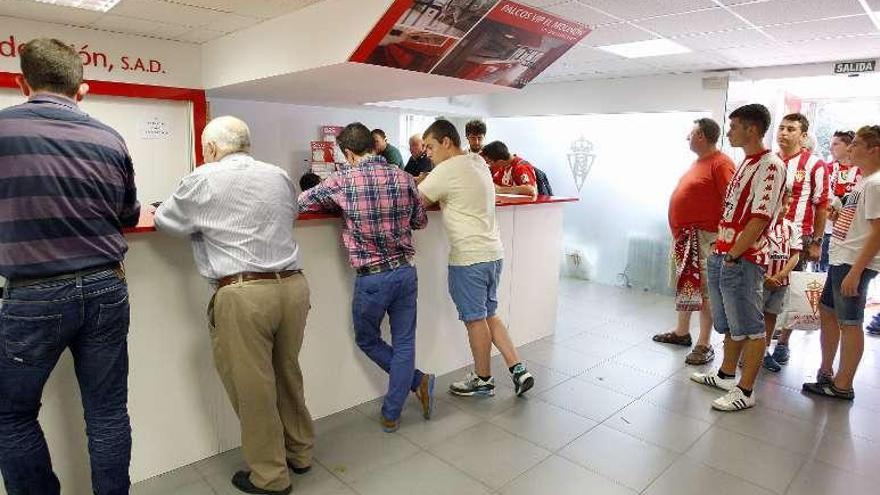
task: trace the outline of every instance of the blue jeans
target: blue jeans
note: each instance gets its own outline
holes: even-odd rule
[[[416,269],[411,265],[372,275],[356,277],[352,307],[356,344],[372,361],[389,374],[389,385],[382,409],[382,415],[389,420],[398,420],[409,393],[418,389],[424,373],[415,368],[415,342],[418,282]],[[382,339],[380,326],[386,314],[389,316],[392,341],[391,347]]]
[[[746,338],[763,338],[765,332],[763,314],[763,285],[765,270],[761,267],[744,259],[730,266],[725,265],[722,255],[712,254],[707,263],[707,271],[709,300],[715,328],[721,334],[729,333],[734,340],[742,340]]]
[[[127,405],[129,305],[127,285],[111,269],[79,278],[8,288],[0,312],[0,338],[3,346],[0,350],[0,467],[8,495],[58,495],[61,486],[52,469],[49,452],[38,418],[43,387],[64,350],[69,348],[72,353],[84,411],[94,493],[100,495],[129,494],[130,480],[131,431]]]

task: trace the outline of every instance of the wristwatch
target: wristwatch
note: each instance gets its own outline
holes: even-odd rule
[[[806,235],[802,236],[802,243],[804,246],[808,246],[814,243],[815,240],[814,240],[813,236],[809,235]]]
[[[729,254],[725,254],[724,258],[724,262],[727,263],[737,263],[741,260],[740,259],[739,257],[734,257],[728,253]]]

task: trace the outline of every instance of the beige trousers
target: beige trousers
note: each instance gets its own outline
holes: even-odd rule
[[[257,487],[269,490],[283,490],[291,484],[286,460],[298,468],[311,465],[314,434],[311,416],[305,404],[302,375],[298,359],[303,340],[307,315],[310,308],[308,283],[301,273],[283,279],[250,281],[228,285],[218,290],[208,308],[215,365],[233,406],[240,419],[243,456],[251,472],[250,480]]]

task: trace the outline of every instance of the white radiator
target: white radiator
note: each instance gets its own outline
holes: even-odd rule
[[[631,287],[661,293],[672,293],[669,284],[669,255],[670,244],[668,239],[657,239],[642,237],[630,237],[627,244],[627,263],[623,275],[623,281]]]

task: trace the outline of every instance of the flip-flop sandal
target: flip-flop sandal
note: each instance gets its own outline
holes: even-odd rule
[[[804,383],[802,389],[805,392],[811,394],[843,400],[851,401],[854,400],[854,390],[849,390],[847,391],[841,390],[832,384],[814,383]]]
[[[690,347],[692,344],[692,339],[690,335],[683,336],[679,336],[672,332],[666,332],[668,333],[658,334],[653,336],[653,341],[660,343],[662,343],[682,346],[685,347]]]

